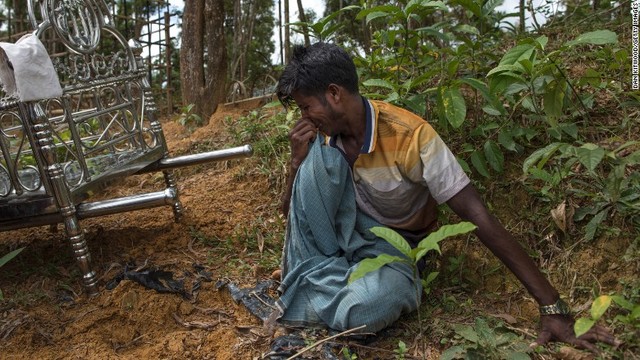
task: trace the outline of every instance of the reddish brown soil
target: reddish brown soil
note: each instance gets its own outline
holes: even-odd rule
[[[155,359],[189,358],[208,359],[251,359],[267,351],[269,341],[262,329],[261,322],[232,300],[226,289],[216,290],[215,280],[228,277],[243,286],[255,285],[256,280],[268,277],[273,269],[258,268],[255,258],[246,258],[246,245],[233,243],[238,252],[217,255],[215,246],[194,239],[196,234],[213,242],[229,239],[241,229],[261,217],[282,226],[282,219],[265,216],[274,200],[265,178],[246,176],[239,182],[239,165],[243,160],[235,160],[177,171],[179,189],[185,213],[181,223],[175,223],[169,206],[80,221],[93,257],[93,266],[100,278],[100,294],[92,299],[83,294],[79,273],[60,225],[56,228],[45,227],[0,233],[1,245],[14,248],[27,246],[20,255],[0,269],[0,286],[5,298],[0,309],[0,358],[49,359],[77,358],[88,359],[122,358]],[[214,282],[204,282],[196,297],[190,300],[175,294],[162,294],[125,279],[112,290],[105,290],[105,284],[121,271],[126,263],[156,267],[173,272],[176,278],[184,278],[188,291],[195,277],[193,265],[199,264],[212,274]],[[232,109],[213,116],[209,125],[189,134],[177,122],[166,120],[163,125],[171,153],[187,153],[199,143],[220,139],[219,125],[225,115],[239,116],[243,109]],[[160,190],[164,181],[161,176],[154,174],[132,177],[110,187],[108,197]],[[226,265],[232,259],[246,267],[244,271],[229,271]]]

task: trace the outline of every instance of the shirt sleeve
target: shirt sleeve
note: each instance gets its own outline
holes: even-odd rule
[[[408,164],[414,163],[410,168],[409,173],[411,177],[427,186],[432,197],[440,204],[446,202],[470,183],[470,179],[466,174],[449,148],[431,126],[425,122],[413,134],[407,154]]]

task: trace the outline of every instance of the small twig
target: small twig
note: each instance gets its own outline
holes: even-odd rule
[[[254,291],[249,294],[257,299],[266,306],[274,310],[277,308],[267,303],[259,297],[257,293]]]
[[[345,331],[329,337],[318,341],[304,348],[297,353],[286,359],[288,360],[292,360],[296,358],[306,352],[318,346],[323,343],[338,337],[354,332],[358,330],[364,329],[367,325],[363,325],[358,327],[351,329]]]
[[[214,313],[219,315],[223,315],[230,318],[233,316],[231,315],[226,312],[225,311],[212,308],[205,308],[199,307],[194,305],[194,308],[205,314],[209,315]]]
[[[222,322],[220,321],[209,323],[210,322],[190,321],[185,321],[180,318],[176,313],[174,313],[172,314],[176,322],[181,325],[190,329],[195,328],[199,329],[210,330],[215,327]]]
[[[503,324],[504,327],[512,331],[518,332],[531,338],[535,339],[538,337],[534,334],[527,330],[514,327],[508,324]]]
[[[199,255],[193,248],[193,244],[195,240],[195,238],[191,238],[191,239],[188,244],[188,250],[192,253],[197,257],[199,257]]]
[[[149,259],[150,258],[147,258],[144,263],[144,264],[133,270],[136,272],[138,272],[147,267]]]
[[[374,351],[379,353],[381,352],[393,354],[397,354],[394,350],[384,349],[382,348],[372,347],[356,343],[350,343],[346,344],[349,346],[353,346],[367,350]],[[407,359],[422,359],[419,357],[407,354],[403,354],[404,358]]]

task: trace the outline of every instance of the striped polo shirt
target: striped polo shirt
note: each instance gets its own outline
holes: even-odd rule
[[[471,182],[452,153],[432,127],[422,118],[406,110],[381,101],[363,99],[366,111],[366,123],[365,140],[359,155],[353,167],[353,178],[356,189],[356,197],[359,208],[381,223],[394,228],[418,233],[423,232],[435,224],[437,217],[436,205],[447,201]],[[341,148],[341,140],[335,136],[326,140],[331,147]]]

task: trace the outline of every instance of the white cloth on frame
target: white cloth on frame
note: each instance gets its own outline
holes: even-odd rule
[[[35,34],[27,34],[14,43],[0,42],[0,82],[6,94],[21,101],[32,101],[60,97],[63,93],[58,77],[48,53],[44,46]]]

